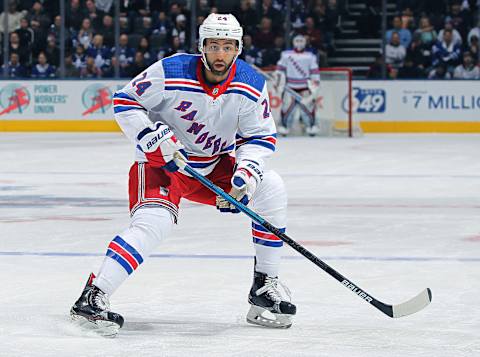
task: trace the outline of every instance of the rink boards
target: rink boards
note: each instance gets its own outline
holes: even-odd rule
[[[480,81],[400,81],[352,81],[352,98],[353,118],[360,123],[362,130],[367,133],[377,132],[382,133],[434,132],[453,133],[480,133]],[[123,87],[124,81],[0,81],[0,131],[76,131],[109,132],[120,130],[113,119],[111,97],[116,90]],[[318,101],[320,114],[323,110],[334,112],[337,117],[345,117],[348,104],[345,83],[329,83],[327,88],[325,81],[324,95]],[[277,119],[281,104],[281,95],[271,90],[272,111]]]

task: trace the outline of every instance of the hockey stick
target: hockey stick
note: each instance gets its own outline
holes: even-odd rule
[[[188,165],[180,159],[175,159],[176,164],[206,187],[216,194],[222,197],[257,223],[261,225],[303,256],[319,267],[365,301],[369,303],[389,317],[396,318],[413,314],[425,308],[432,301],[432,294],[429,288],[424,290],[416,296],[405,302],[395,305],[388,305],[376,299],[353,283],[301,245],[289,237],[246,206],[236,200],[231,196]]]

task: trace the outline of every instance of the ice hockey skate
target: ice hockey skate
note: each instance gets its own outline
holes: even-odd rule
[[[318,135],[320,131],[319,127],[316,125],[312,125],[311,127],[307,127],[306,130],[306,134],[312,137]]]
[[[289,328],[292,324],[292,318],[296,313],[296,306],[288,301],[285,301],[282,296],[278,285],[281,285],[287,294],[290,294],[289,290],[284,285],[280,283],[277,277],[270,277],[265,274],[255,271],[253,284],[250,291],[248,300],[251,306],[246,318],[249,323],[272,328]]]
[[[111,312],[108,299],[108,295],[94,285],[92,283],[95,276],[92,272],[90,275],[86,285],[80,297],[71,308],[70,313],[72,320],[74,321],[83,328],[94,331],[100,335],[107,337],[115,337],[119,330],[123,325],[124,321],[123,317],[117,313]]]
[[[285,137],[286,136],[290,133],[290,129],[284,126],[278,126],[277,129],[278,134]]]

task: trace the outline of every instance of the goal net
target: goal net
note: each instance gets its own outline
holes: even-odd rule
[[[352,89],[352,70],[348,68],[320,68],[320,87],[315,94],[315,115],[317,124],[320,130],[318,135],[325,136],[358,136],[362,134],[360,126],[354,119],[353,112],[354,103]],[[281,118],[282,96],[285,89],[275,85],[277,84],[275,72],[269,72],[267,79],[272,111],[278,126],[280,123]],[[303,135],[304,129],[300,120],[295,120],[291,132],[298,135]]]

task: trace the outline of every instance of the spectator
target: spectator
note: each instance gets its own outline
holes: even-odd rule
[[[196,21],[196,27],[199,27],[202,23],[203,25],[203,23],[205,19],[205,17],[200,15],[201,16],[197,16]],[[244,32],[247,33],[247,31]]]
[[[210,5],[208,0],[198,0],[197,4],[197,8],[196,11],[198,16],[200,16],[207,17],[210,12]],[[237,19],[238,21],[238,18]]]
[[[73,63],[72,53],[66,53],[65,58],[65,78],[79,78],[80,76],[80,71]],[[56,72],[56,76],[60,78],[62,77],[60,68],[58,68]]]
[[[82,24],[77,36],[77,40],[79,44],[80,44],[86,49],[90,46],[93,38],[93,31],[91,26],[91,22],[89,18],[84,18],[82,22]]]
[[[8,33],[10,33],[20,28],[20,23],[21,19],[25,17],[27,13],[27,11],[18,11],[17,8],[17,2],[14,0],[10,0],[8,4]],[[3,34],[4,30],[4,25],[3,27],[4,22],[5,12],[0,13],[0,30]]]
[[[475,35],[473,35],[470,39],[470,45],[468,49],[469,52],[471,53],[475,63],[479,63],[480,61],[480,51],[479,38]]]
[[[459,45],[453,42],[453,32],[450,30],[445,30],[443,36],[443,41],[439,41],[433,46],[432,51],[433,58],[432,62],[433,66],[438,67],[439,63],[440,64],[444,65],[449,73],[453,71],[453,68],[459,64],[460,58],[461,50]]]
[[[310,16],[305,19],[305,28],[303,32],[302,30],[302,34],[309,38],[310,45],[316,49],[317,50],[325,50],[323,43],[323,38],[322,33],[318,27],[316,27],[314,18]]]
[[[60,62],[60,52],[57,46],[55,37],[53,35],[49,35],[47,38],[47,46],[45,49],[45,53],[47,60],[48,63],[57,68]]]
[[[219,9],[215,6],[212,6],[210,9],[210,14],[213,13],[221,13],[217,10]]]
[[[459,46],[462,46],[463,41],[461,36],[459,32],[455,29],[454,30],[453,26],[451,22],[446,22],[445,25],[444,29],[440,30],[438,34],[437,40],[441,42],[443,41],[444,32],[448,30],[452,32],[452,36],[453,43]]]
[[[400,42],[400,35],[396,32],[392,32],[390,43],[386,45],[385,54],[386,52],[385,58],[385,62],[393,67],[397,69],[403,66],[403,62],[405,58],[406,54],[406,50],[404,46]]]
[[[367,70],[366,78],[369,79],[382,79],[382,73],[384,62],[383,56],[380,52],[379,54],[377,54],[375,58],[375,62],[370,66],[368,72]],[[391,65],[387,64],[386,67],[386,72],[387,78],[391,78],[392,74],[392,69]]]
[[[400,79],[419,79],[424,77],[424,75],[422,69],[416,66],[415,65],[413,60],[412,57],[407,56],[405,59],[404,64],[400,69],[399,67],[397,78]]]
[[[19,36],[17,32],[14,32],[10,33],[10,40],[9,53],[14,53],[18,54],[19,60],[20,63],[24,66],[29,66],[31,61],[30,52],[30,51],[29,47],[23,46],[21,45]]]
[[[178,15],[182,14],[182,11],[178,3],[174,2],[173,1],[170,5],[170,8],[168,13],[169,15],[170,21],[173,25],[176,21],[176,19]]]
[[[274,42],[274,47],[270,49],[265,50],[265,52],[263,56],[263,64],[262,62],[263,67],[271,66],[275,66],[279,60],[281,56],[282,51],[285,50],[284,41],[284,36],[276,36]],[[251,42],[251,37],[250,39],[250,44]]]
[[[402,22],[400,17],[399,16],[395,16],[392,23],[393,25],[393,29],[388,30],[386,34],[386,38],[387,42],[391,43],[391,38],[393,33],[396,32],[398,33],[400,39],[400,43],[404,48],[408,48],[412,39],[412,36],[410,30],[402,28]]]
[[[146,5],[144,0],[120,0],[120,16],[131,16],[135,17],[138,13],[139,15],[139,10],[144,9]]]
[[[259,9],[258,9],[256,18],[259,19],[263,20],[263,18],[269,18],[271,22],[271,23],[275,24],[276,30],[280,30],[281,26],[284,23],[281,13],[273,7],[272,0],[262,0]],[[270,43],[273,43],[273,39],[272,37],[272,42]]]
[[[468,44],[471,45],[471,42],[472,36],[476,36],[478,40],[480,37],[480,17],[476,27],[474,27],[469,31],[468,36]]]
[[[61,17],[62,16],[58,15],[56,16],[55,16],[53,24],[50,25],[48,32],[48,36],[52,36],[57,39],[61,38],[60,37],[61,25]],[[59,39],[57,44],[58,46],[59,44]],[[48,41],[48,37],[47,36],[47,39]]]
[[[105,46],[110,47],[110,48],[114,46],[115,42],[115,31],[114,26],[113,19],[110,15],[106,15],[103,17],[102,28],[97,32],[103,36]]]
[[[430,22],[429,18],[426,16],[424,16],[420,18],[419,28],[415,31],[414,35],[418,34],[420,36],[422,44],[429,46],[434,45],[432,44],[436,41],[437,35],[437,34]]]
[[[80,78],[85,78],[89,79],[94,78],[101,78],[102,76],[102,70],[95,65],[95,60],[92,56],[87,56],[86,61],[86,65],[80,69]]]
[[[408,7],[402,10],[401,21],[402,25],[401,25],[403,29],[408,29],[411,33],[415,27],[415,19],[412,9]]]
[[[171,47],[166,52],[164,56],[167,57],[168,57],[177,53],[186,53],[186,51],[184,47],[182,47],[179,37],[175,36],[173,38],[172,36]]]
[[[254,9],[251,2],[248,0],[240,0],[239,4],[235,8],[233,12],[238,21],[240,22],[245,30],[245,33],[253,33],[255,30],[257,23],[258,23],[257,14]]]
[[[151,18],[153,13],[157,13],[162,10],[164,6],[162,1],[156,0],[141,0],[141,3],[138,10],[139,15],[143,17],[149,17]]]
[[[169,19],[166,15],[164,11],[160,12],[158,16],[158,20],[155,26],[153,33],[156,34],[160,34],[165,36],[166,38],[172,29],[172,24]]]
[[[112,8],[113,3],[114,5],[114,0],[96,0],[95,6],[96,4],[97,9],[105,13],[109,13]]]
[[[187,48],[188,44],[188,37],[186,22],[186,16],[182,14],[179,14],[176,18],[175,25],[172,30],[171,33],[171,37],[178,37],[180,42],[181,47],[186,48]]]
[[[87,12],[87,16],[90,20],[92,29],[96,32],[100,30],[103,20],[103,16],[104,16],[103,12],[97,9],[93,0],[87,0],[85,1],[85,5]]]
[[[75,67],[80,70],[81,68],[85,67],[86,63],[86,58],[85,49],[82,44],[78,44],[76,47],[75,52],[72,59]]]
[[[272,19],[264,16],[261,20],[259,28],[253,37],[253,42],[255,46],[261,49],[267,49],[273,47],[274,39],[275,39],[275,35],[272,29]]]
[[[34,33],[34,40],[31,47],[32,49],[32,55],[34,58],[37,57],[40,52],[46,47],[47,43],[47,31],[46,31],[40,27],[40,22],[36,21],[31,21],[31,27]]]
[[[117,60],[115,56],[112,56],[110,64],[110,66],[105,68],[105,69],[102,73],[103,78],[115,78],[115,68],[117,61]],[[124,70],[120,67],[119,68],[119,76],[122,77],[127,77],[127,75]]]
[[[476,66],[473,58],[471,52],[464,52],[463,57],[463,63],[457,66],[454,71],[453,77],[456,79],[472,79],[470,80],[480,79],[480,67]]]
[[[110,64],[111,53],[111,49],[103,44],[103,36],[99,34],[94,36],[92,43],[86,51],[87,60],[89,56],[90,57],[94,58],[95,66],[100,69],[102,69],[109,66]]]
[[[133,62],[135,51],[134,49],[128,46],[128,35],[122,34],[119,39],[119,46],[118,61],[120,66],[125,73],[124,74],[128,77],[128,68]],[[113,57],[116,51],[114,46],[111,51]]]
[[[130,71],[129,76],[133,78],[134,77],[142,72],[148,67],[147,63],[146,63],[142,52],[138,51],[135,54],[135,58],[133,63],[129,70]]]
[[[79,31],[83,20],[87,15],[86,11],[82,8],[80,4],[80,0],[71,0],[69,5],[66,10],[66,25],[70,30],[71,32],[75,32]]]
[[[417,67],[423,71],[424,71],[431,66],[432,56],[431,45],[425,45],[422,41],[420,33],[415,33],[412,41],[407,51],[407,57],[411,58],[415,67]]]
[[[18,34],[20,42],[20,45],[27,48],[31,48],[34,38],[34,34],[33,30],[29,27],[29,23],[27,19],[25,18],[24,18],[20,20],[20,28],[15,31]]]
[[[306,16],[307,18],[307,10],[305,4],[303,0],[291,0],[291,11],[290,16],[292,27],[295,31],[299,31],[300,29],[304,27]],[[274,27],[276,31],[277,33],[279,29],[278,24],[274,23]],[[276,10],[273,6],[272,3],[272,7]]]
[[[131,31],[131,27],[130,25],[131,21],[126,17],[120,17],[119,20],[120,29],[120,33],[125,34],[129,34]]]
[[[156,56],[150,48],[150,44],[148,38],[144,37],[140,40],[140,42],[137,51],[141,52],[143,55],[146,64],[149,65],[153,64],[156,60]]]
[[[56,47],[60,47],[60,43],[61,23],[61,17],[62,16],[58,15],[54,17],[54,23],[50,25],[48,32],[47,41],[47,47],[48,45],[48,39],[51,35],[55,40]],[[67,50],[71,50],[72,46],[72,40],[69,31],[65,31],[65,46]]]
[[[32,65],[31,77],[34,78],[44,78],[42,79],[50,78],[54,78],[55,76],[55,68],[47,62],[47,58],[44,52],[40,52],[37,59],[37,63],[33,67]]]
[[[442,63],[440,63],[431,70],[428,76],[428,79],[441,80],[451,79],[451,75],[447,70],[446,66]]]
[[[240,58],[247,62],[247,63],[261,67],[263,66],[263,59],[262,52],[254,46],[252,42],[252,37],[247,34],[243,36],[243,49],[241,55],[240,53]],[[276,64],[276,62],[273,63]]]
[[[453,2],[450,6],[450,13],[446,16],[446,20],[452,23],[453,28],[457,30],[460,34],[462,38],[466,38],[468,31],[472,24],[472,19],[469,11],[462,9],[461,3]]]
[[[26,67],[23,66],[19,61],[19,57],[17,53],[11,53],[10,56],[10,60],[8,64],[8,77],[13,79],[16,78],[23,78],[27,76],[27,72]],[[2,65],[2,72],[4,68],[4,65]]]
[[[142,19],[141,25],[139,28],[135,28],[135,33],[139,34],[145,37],[150,37],[153,31],[152,19],[149,17],[144,17],[140,18]]]
[[[42,3],[40,1],[36,1],[33,5],[33,7],[28,16],[30,23],[38,22],[39,26],[42,30],[43,31],[47,30],[51,22],[50,16],[44,11]]]

